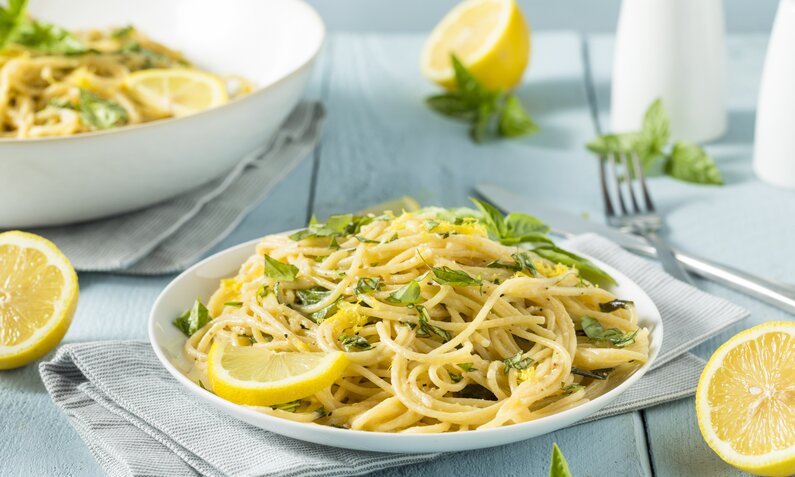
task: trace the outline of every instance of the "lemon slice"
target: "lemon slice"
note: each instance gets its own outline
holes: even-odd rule
[[[434,29],[426,43],[421,58],[421,67],[424,74],[433,81],[448,89],[454,89],[455,85],[454,73],[450,58],[451,53],[455,53],[458,58],[485,87],[492,90],[512,88],[519,82],[528,63],[530,54],[530,33],[529,28],[515,0],[467,0],[451,10]]]
[[[78,301],[78,282],[76,273],[66,257],[49,241],[36,235],[17,231],[11,231],[0,234],[0,369],[9,369],[22,366],[46,354],[60,342],[70,325]]]
[[[787,476],[795,473],[795,322],[769,322],[739,333],[720,347],[709,360],[700,379],[696,396],[696,409],[701,432],[709,446],[727,463],[756,475],[771,476]]]
[[[175,69],[148,69],[135,72],[127,77],[125,86],[139,102],[165,115],[171,115],[179,117],[191,114],[226,103],[228,99],[227,89],[222,79],[209,73],[187,68]]]
[[[263,406],[285,403],[310,396],[330,386],[342,373],[349,362],[343,352],[324,353],[320,352],[274,352],[261,347],[251,346],[236,346],[221,340],[216,340],[211,347],[208,357],[208,374],[214,392],[225,399],[239,404]]]

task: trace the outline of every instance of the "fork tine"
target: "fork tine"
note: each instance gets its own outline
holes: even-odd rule
[[[617,161],[615,156],[610,156],[612,160],[611,161],[611,167],[615,184],[616,194],[617,194],[619,206],[621,210],[622,214],[627,215],[628,211],[625,205],[621,185],[621,180],[618,171],[617,165],[618,161]]]
[[[605,211],[607,217],[613,217],[616,215],[613,207],[613,203],[611,199],[607,182],[606,164],[607,160],[607,156],[601,156],[599,170],[602,195]]]
[[[627,158],[627,154],[620,154],[622,164],[624,169],[625,179],[626,185],[634,211],[634,213],[643,213],[637,201],[635,191],[633,184],[634,179],[638,176],[635,175],[633,178],[633,171],[630,167]]]
[[[641,164],[639,156],[636,152],[632,152],[632,156],[634,167],[635,172],[636,170],[636,176],[640,185],[648,211],[651,212],[655,212],[655,208],[646,184],[642,165]]]

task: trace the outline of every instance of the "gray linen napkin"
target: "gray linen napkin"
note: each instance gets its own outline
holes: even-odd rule
[[[63,345],[51,361],[39,365],[42,379],[53,400],[66,414],[104,470],[112,476],[177,475],[231,475],[240,476],[273,475],[309,476],[320,475],[355,475],[435,458],[436,454],[397,455],[346,450],[305,443],[281,436],[247,425],[199,403],[161,367],[148,343],[137,341],[115,341]],[[587,420],[633,411],[690,395],[694,392],[704,361],[685,351],[746,316],[745,310],[670,278],[657,267],[598,236],[586,235],[570,241],[567,246],[594,256],[622,271],[645,289],[660,310],[665,326],[664,344],[659,357],[660,363],[611,404]]]
[[[178,272],[193,263],[234,229],[250,210],[261,202],[275,185],[302,160],[310,155],[320,138],[325,114],[322,104],[315,102],[305,102],[298,105],[268,143],[242,158],[230,172],[223,176],[177,197],[142,210],[114,217],[73,225],[37,229],[32,231],[52,240],[70,259],[75,268],[80,271],[117,272],[148,275]]]

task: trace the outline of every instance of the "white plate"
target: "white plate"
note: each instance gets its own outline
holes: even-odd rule
[[[149,338],[156,354],[165,368],[198,399],[242,421],[269,431],[309,442],[358,450],[409,453],[460,451],[502,445],[530,438],[566,427],[595,413],[612,401],[644,375],[659,352],[663,336],[662,319],[653,302],[641,288],[619,271],[593,258],[587,257],[612,275],[619,285],[610,290],[621,298],[634,300],[641,325],[650,329],[650,359],[624,382],[607,393],[591,401],[566,411],[529,422],[491,429],[439,434],[408,434],[373,432],[341,429],[308,423],[301,423],[263,414],[225,400],[203,389],[184,375],[178,368],[188,369],[189,364],[182,357],[182,348],[186,340],[185,336],[172,325],[172,321],[195,301],[198,294],[205,302],[218,287],[220,279],[235,275],[243,262],[255,252],[255,247],[259,240],[254,240],[223,251],[204,260],[179,275],[164,289],[153,306],[149,320]]]
[[[34,139],[0,139],[0,229],[64,224],[98,218],[141,208],[175,196],[208,182],[230,170],[246,154],[265,144],[301,97],[324,38],[324,25],[316,12],[301,0],[167,0],[31,0],[29,9],[32,16],[72,29],[103,28],[133,24],[150,37],[182,52],[199,67],[220,74],[239,74],[254,82],[258,89],[222,106],[178,119],[169,119],[71,136]]]

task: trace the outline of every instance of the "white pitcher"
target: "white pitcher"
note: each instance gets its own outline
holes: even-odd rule
[[[616,37],[613,66],[611,115],[613,132],[637,130],[640,126],[645,109],[657,98],[662,98],[670,117],[672,134],[675,139],[703,142],[718,138],[725,133],[727,125],[726,102],[726,53],[723,9],[721,0],[623,0]]]
[[[759,178],[772,184],[784,187],[795,188],[795,0],[781,0],[771,35],[763,71],[757,109],[754,152],[754,170]]]

